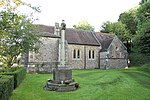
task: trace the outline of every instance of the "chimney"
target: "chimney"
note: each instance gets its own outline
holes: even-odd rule
[[[54,34],[60,36],[60,32],[59,23],[55,23],[54,32]]]

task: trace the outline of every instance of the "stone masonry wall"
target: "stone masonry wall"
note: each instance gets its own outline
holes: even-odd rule
[[[117,37],[115,37],[111,44],[110,45],[110,46],[106,52],[100,52],[100,68],[104,69],[115,68],[124,68],[128,66],[127,63],[127,58],[128,54],[126,49],[121,42]]]
[[[31,67],[35,67],[36,71],[45,72],[51,72],[52,70],[52,68],[56,67],[58,59],[58,38],[51,38],[43,37],[39,39],[42,41],[42,44],[40,44],[39,52],[37,53],[31,52],[30,50],[29,55],[29,61],[30,65],[29,67],[28,69],[32,69],[33,71],[33,68],[30,68]]]
[[[68,64],[67,66],[73,69],[85,69],[94,68],[98,68],[99,56],[98,51],[99,53],[99,46],[94,46],[80,45],[68,44],[68,56],[67,54],[68,58]],[[73,53],[74,49],[79,50],[80,50],[80,58],[73,58]],[[94,50],[94,59],[89,59],[89,50]]]

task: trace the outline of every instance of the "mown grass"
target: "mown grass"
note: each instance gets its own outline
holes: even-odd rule
[[[52,78],[52,74],[28,74],[22,84],[15,90],[14,90],[13,94],[10,99],[11,100],[150,100],[150,73],[147,72],[147,70],[143,70],[143,68],[131,68],[126,70],[124,69],[100,70],[97,69],[93,70],[73,70],[73,78],[80,84],[80,88],[78,90],[71,92],[61,92],[47,91],[43,90],[43,86],[46,84],[46,80],[50,78]]]

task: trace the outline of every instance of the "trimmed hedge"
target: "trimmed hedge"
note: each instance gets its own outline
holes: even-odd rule
[[[0,100],[9,100],[9,99],[12,94],[12,92],[14,88],[14,78],[15,77],[11,76],[0,75]]]
[[[14,67],[7,70],[7,72],[4,72],[0,73],[2,75],[13,75],[14,77],[14,89],[19,86],[19,85],[25,77],[26,75],[26,68],[22,67]]]

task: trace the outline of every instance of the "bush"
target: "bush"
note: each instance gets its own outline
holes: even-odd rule
[[[9,98],[12,94],[12,92],[14,88],[14,77],[12,76],[8,76],[0,75],[0,100],[9,100]]]
[[[130,53],[132,54],[129,54],[129,58],[131,62],[130,63],[131,66],[136,66],[143,65],[147,63],[149,63],[150,59],[150,54],[134,53]]]
[[[5,72],[0,73],[2,75],[13,75],[14,77],[14,89],[19,86],[19,85],[25,77],[26,75],[26,68],[22,67],[14,67],[9,69]]]

